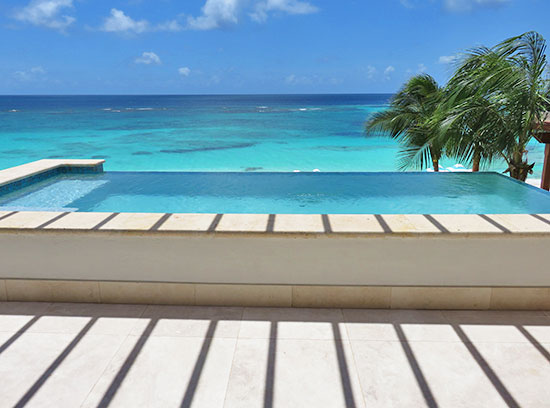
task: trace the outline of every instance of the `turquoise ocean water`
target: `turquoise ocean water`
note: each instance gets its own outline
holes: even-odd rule
[[[363,128],[365,120],[373,113],[385,108],[391,95],[265,95],[243,96],[0,96],[0,169],[43,158],[106,158],[105,170],[114,171],[308,171],[318,169],[322,172],[334,171],[345,172],[396,171],[398,167],[397,153],[399,146],[393,141],[379,135],[366,135]],[[540,177],[543,154],[543,146],[533,143],[529,147],[529,160],[537,162],[534,177]],[[490,169],[501,172],[506,167],[501,163],[496,163]],[[455,161],[443,161],[443,167],[455,165]]]

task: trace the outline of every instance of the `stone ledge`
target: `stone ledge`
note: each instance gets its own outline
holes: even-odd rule
[[[42,212],[38,211],[0,211],[0,229],[24,230],[46,229],[50,231],[65,231],[69,230],[82,231],[157,232],[194,233],[273,234],[277,235],[294,234],[377,235],[389,234],[408,235],[435,234],[466,235],[475,234],[498,235],[510,234],[545,235],[550,234],[550,214],[503,214],[481,215],[474,214],[396,215],[360,214],[328,214],[199,214],[145,213]]]
[[[80,174],[85,173],[102,173],[104,160],[86,160],[82,159],[68,160],[53,160],[45,159],[2,170],[0,170],[0,194],[9,193],[25,187],[61,174],[74,173]]]
[[[349,286],[275,285],[240,285],[139,282],[83,281],[38,280],[23,280],[9,279],[0,281],[0,301],[35,301],[58,302],[155,304],[270,307],[350,308],[367,309],[436,309],[459,310],[550,310],[550,288],[454,287]]]

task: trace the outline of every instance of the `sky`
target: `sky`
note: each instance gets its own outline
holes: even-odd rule
[[[39,0],[0,0],[0,94],[251,94],[274,93],[393,93],[412,75],[426,72],[443,84],[451,74],[456,56],[474,46],[491,46],[509,37],[534,29],[550,40],[550,0]]]

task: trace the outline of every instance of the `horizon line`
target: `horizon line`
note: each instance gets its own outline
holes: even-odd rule
[[[29,93],[15,94],[4,94],[0,93],[0,97],[40,96],[308,96],[331,95],[392,95],[396,92],[375,92],[371,93],[355,92],[349,93],[344,92],[340,93],[209,93],[173,94],[165,93],[167,94],[145,93],[141,94],[137,93],[131,94],[120,93],[108,94],[93,93],[55,94],[33,94]]]

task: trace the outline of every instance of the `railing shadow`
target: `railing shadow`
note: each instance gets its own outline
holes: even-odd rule
[[[98,407],[108,407],[112,401],[135,361],[145,345],[157,323],[159,319],[150,319],[150,320],[122,365],[98,404]]]
[[[438,407],[437,399],[421,367],[402,326],[404,324],[433,324],[434,321],[427,318],[422,320],[422,312],[410,317],[406,314],[400,314],[398,319],[390,312],[373,317],[376,313],[370,314],[366,312],[360,318],[352,319],[347,318],[341,319],[316,318],[310,321],[323,321],[331,324],[335,349],[345,406],[349,408],[356,408],[357,402],[354,397],[352,378],[355,368],[351,370],[346,358],[340,325],[348,323],[384,323],[392,326],[408,361],[427,406]],[[474,320],[456,315],[452,322],[447,320],[435,323],[449,325],[508,407],[520,407],[520,405],[462,328],[461,325],[505,325],[516,328],[541,355],[550,363],[550,353],[524,326],[528,324],[538,324],[550,327],[550,318],[528,321],[518,323],[519,314],[507,320],[503,314],[496,320],[493,315],[480,313]],[[79,315],[89,317],[89,321],[16,403],[16,408],[25,406],[66,359],[87,334],[99,318],[107,316],[129,317],[115,308],[99,315],[90,316],[84,312],[80,314],[74,310],[48,311],[34,316],[0,346],[0,354],[8,349],[42,317],[47,315],[64,316],[72,316]],[[181,314],[164,313],[161,307],[157,316],[151,318],[108,387],[97,406],[106,407],[110,405],[147,342],[160,319],[199,319],[204,320],[206,316],[185,312],[201,308],[181,307]],[[272,408],[275,404],[276,368],[278,348],[277,344],[279,324],[285,321],[303,321],[307,324],[308,320],[301,320],[295,316],[286,319],[283,312],[280,319],[264,319],[271,324],[268,350],[263,401],[264,408]],[[182,392],[181,407],[189,407],[193,403],[216,332],[220,318],[211,316],[210,321],[188,383]],[[17,310],[11,314],[17,315]]]
[[[278,323],[277,321],[272,321],[270,324],[270,332],[267,362],[266,376],[264,392],[264,408],[272,408],[274,403],[275,370],[277,347]]]
[[[213,340],[218,321],[216,320],[211,320],[200,351],[197,359],[189,382],[183,398],[180,407],[185,408],[190,407],[196,392],[200,377],[202,373],[206,360],[209,351]]]
[[[476,362],[493,385],[493,386],[507,405],[508,407],[519,408],[520,406],[502,382],[497,375],[471,341],[466,334],[458,324],[451,324],[452,327],[462,342],[468,350]]]
[[[527,339],[541,354],[544,358],[550,362],[550,352],[531,335],[524,327],[520,325],[516,325],[516,327]]]
[[[436,408],[439,406],[422,371],[406,336],[400,324],[394,323],[393,325],[409,364],[413,372],[418,385],[422,393],[424,399],[428,407],[432,408]]]
[[[37,321],[39,320],[41,316],[37,315],[32,318],[14,334],[8,339],[0,346],[0,355],[17,340]]]
[[[335,348],[339,369],[341,379],[342,389],[344,396],[345,403],[347,408],[355,408],[356,406],[352,385],[351,383],[349,369],[346,358],[342,342],[342,337],[339,326],[338,322],[332,322],[332,326],[334,341]]]
[[[84,327],[80,331],[63,351],[29,389],[13,407],[19,408],[24,407],[38,391],[53,373],[69,355],[97,321],[98,317],[92,317]]]

